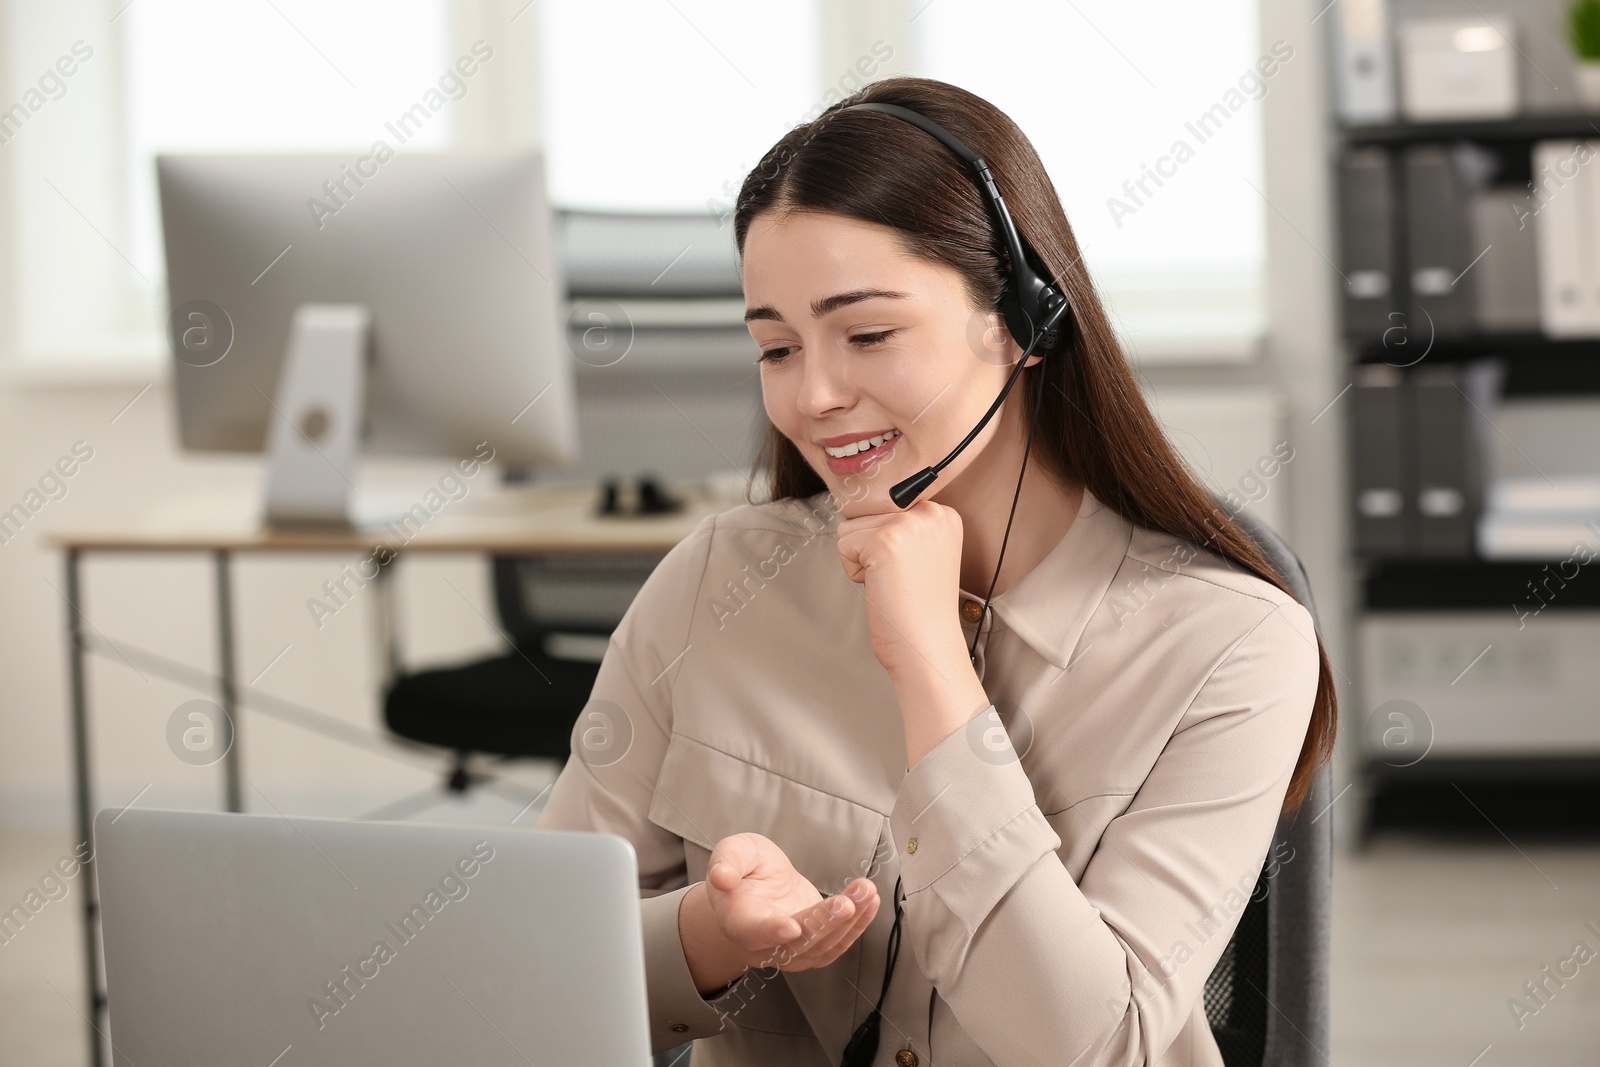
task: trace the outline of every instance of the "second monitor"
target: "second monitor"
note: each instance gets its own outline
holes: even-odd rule
[[[576,457],[578,437],[573,378],[563,319],[565,287],[554,245],[540,154],[260,155],[161,155],[157,160],[170,308],[169,327],[181,444],[185,449],[268,452],[263,515],[269,524],[348,522],[358,454],[470,456],[486,440],[508,464],[561,466]]]

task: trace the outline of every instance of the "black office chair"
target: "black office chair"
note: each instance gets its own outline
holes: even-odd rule
[[[496,557],[492,563],[496,605],[501,627],[513,646],[510,652],[463,665],[398,676],[385,693],[384,716],[388,728],[403,739],[450,750],[454,755],[444,786],[459,794],[494,775],[472,768],[476,757],[487,757],[494,763],[535,757],[564,763],[570,754],[570,734],[593,689],[604,643],[662,555],[596,552],[587,554],[540,557]]]
[[[1317,770],[1310,792],[1298,812],[1280,818],[1252,896],[1202,993],[1205,1011],[1226,1067],[1325,1067],[1329,1035],[1332,815],[1327,813],[1331,789],[1330,767],[1325,764]],[[1295,596],[1317,620],[1309,582],[1301,562],[1278,534],[1245,510],[1233,516],[1286,579]],[[690,1043],[655,1055],[655,1067],[690,1067]],[[1230,510],[1223,497],[1213,495],[1218,508]]]
[[[1280,818],[1257,885],[1223,954],[1204,987],[1205,1010],[1227,1067],[1309,1067],[1327,1064],[1329,1040],[1331,871],[1332,859],[1331,768],[1325,763],[1315,774],[1309,794],[1297,813]],[[1309,582],[1302,564],[1282,538],[1246,510],[1233,516],[1285,578],[1296,598],[1317,618]],[[1229,510],[1219,495],[1217,505]]]

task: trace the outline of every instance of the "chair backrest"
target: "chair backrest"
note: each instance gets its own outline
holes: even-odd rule
[[[1311,1067],[1328,1061],[1331,877],[1332,847],[1329,766],[1321,766],[1299,811],[1280,818],[1254,891],[1226,948],[1203,989],[1205,1009],[1227,1067]],[[1233,516],[1283,575],[1293,593],[1317,621],[1317,615],[1304,566],[1278,534],[1248,512],[1240,510]],[[1219,495],[1218,507],[1229,507]]]
[[[503,629],[519,649],[545,649],[545,638],[552,633],[569,634],[610,635],[663,555],[659,553],[595,552],[534,557],[501,556],[493,558],[493,577],[497,609]]]

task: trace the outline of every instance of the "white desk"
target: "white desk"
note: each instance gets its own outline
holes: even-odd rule
[[[76,810],[80,840],[90,841],[94,814],[85,669],[86,643],[79,564],[86,553],[206,553],[214,558],[219,697],[230,731],[224,764],[227,811],[243,810],[237,727],[239,707],[234,659],[231,561],[235,555],[322,552],[371,552],[384,545],[397,557],[407,553],[473,552],[517,556],[606,552],[663,554],[689,534],[702,519],[743,502],[691,488],[674,488],[686,503],[681,512],[643,517],[599,516],[597,487],[521,486],[481,486],[405,527],[379,523],[348,528],[293,531],[265,530],[259,525],[256,496],[241,493],[167,498],[111,522],[52,531],[48,540],[63,550],[66,583]],[[93,877],[83,883],[86,964],[92,1009],[88,1015],[93,1067],[104,1067],[100,1027],[107,1001],[100,979],[97,893]],[[382,617],[388,618],[387,566],[378,569]]]

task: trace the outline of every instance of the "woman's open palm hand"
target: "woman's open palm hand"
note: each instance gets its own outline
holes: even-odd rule
[[[705,890],[723,935],[745,953],[745,966],[800,971],[827,966],[848,949],[872,921],[880,904],[875,884],[868,878],[855,878],[842,893],[825,899],[812,883],[795,869],[784,852],[773,841],[757,833],[739,833],[719,840],[711,853]],[[858,904],[847,891],[864,889],[866,896]]]

